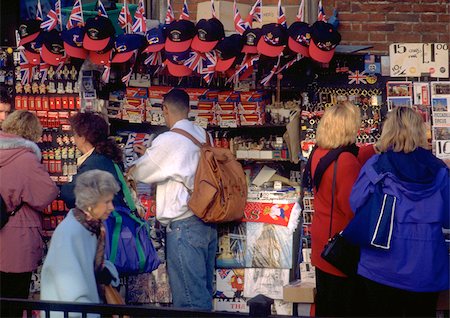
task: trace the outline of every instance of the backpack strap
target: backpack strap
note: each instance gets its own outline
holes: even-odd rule
[[[186,131],[178,128],[174,128],[169,131],[171,131],[180,134],[191,140],[193,143],[199,147],[202,147],[202,143],[201,143],[192,135]],[[206,139],[206,143],[210,146],[211,146],[211,142],[210,137],[206,130],[205,129]]]
[[[126,203],[130,209],[132,211],[136,211],[136,206],[132,197],[129,189],[122,172],[118,165],[114,163],[115,170],[121,183],[122,192],[123,192]]]

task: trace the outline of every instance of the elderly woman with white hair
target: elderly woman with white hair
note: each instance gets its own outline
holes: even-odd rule
[[[70,210],[67,216],[57,227],[52,237],[49,250],[42,269],[41,284],[41,300],[47,300],[92,303],[101,303],[104,296],[104,285],[109,284],[117,286],[119,282],[117,272],[113,264],[104,259],[105,237],[105,230],[102,221],[106,220],[114,208],[113,203],[113,197],[119,190],[119,186],[111,173],[96,169],[88,171],[78,176],[75,187],[76,207]]]

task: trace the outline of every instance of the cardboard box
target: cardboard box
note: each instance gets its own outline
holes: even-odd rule
[[[265,24],[272,23],[277,23],[278,13],[278,7],[276,6],[267,6],[263,5],[262,10],[262,23],[257,22],[253,22],[253,27],[258,28]],[[289,25],[294,22],[296,21],[296,16],[298,12],[298,5],[288,5],[286,6],[282,6],[282,8],[286,17],[287,23]]]
[[[217,18],[223,23],[225,31],[235,31],[234,20],[233,1],[215,1],[214,4],[215,9]],[[201,19],[209,19],[212,17],[211,10],[211,1],[206,1],[197,4],[197,22]],[[245,19],[247,16],[252,6],[248,4],[237,3],[237,7],[242,18]]]
[[[283,287],[283,300],[288,302],[301,303],[314,303],[316,291],[315,283],[305,282],[301,282],[300,280],[296,280]]]

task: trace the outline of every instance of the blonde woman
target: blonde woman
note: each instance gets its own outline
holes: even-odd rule
[[[2,124],[2,131],[0,131],[0,194],[6,205],[8,211],[18,210],[0,231],[0,297],[19,298],[28,298],[29,289],[32,271],[36,270],[43,255],[43,243],[41,238],[42,226],[42,210],[55,199],[58,193],[58,189],[41,163],[41,152],[36,143],[42,135],[42,128],[37,117],[29,111],[17,110],[8,116]],[[20,310],[16,312],[6,312],[2,310],[0,317],[21,315]]]
[[[410,108],[398,107],[389,113],[383,127],[381,137],[377,145],[382,153],[371,158],[362,169],[351,195],[351,206],[356,213],[369,209],[371,218],[377,221],[375,229],[369,233],[370,242],[362,245],[358,273],[363,278],[367,293],[366,314],[372,316],[393,316],[400,317],[435,316],[438,291],[449,289],[449,265],[448,252],[441,229],[449,227],[450,210],[449,205],[449,171],[445,164],[426,149],[427,143],[425,125],[420,115]]]
[[[333,180],[335,177],[335,185],[331,237],[345,228],[353,216],[349,202],[350,192],[361,168],[363,158],[368,158],[375,153],[372,145],[361,151],[355,144],[356,138],[361,125],[360,110],[348,101],[326,109],[324,114],[319,123],[316,136],[317,144],[310,156],[304,172],[303,185],[304,187],[313,189],[315,210],[311,231],[312,253],[311,257],[312,263],[316,268],[316,284],[317,288],[316,307],[316,316],[347,316],[355,314],[355,306],[356,306],[353,280],[323,259],[321,254],[330,236],[332,189]]]

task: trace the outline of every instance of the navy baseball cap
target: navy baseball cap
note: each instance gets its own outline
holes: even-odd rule
[[[115,34],[115,29],[112,23],[108,18],[101,16],[95,16],[87,20],[85,26],[85,30],[86,34],[83,41],[83,47],[88,50],[93,51],[97,51],[104,50],[108,44],[110,40]]]
[[[64,43],[64,48],[68,56],[76,58],[85,59],[87,58],[88,53],[83,47],[83,40],[85,36],[85,28],[78,26],[71,29],[62,31],[61,35]]]
[[[21,22],[18,28],[19,38],[20,36],[19,46],[20,46],[35,40],[37,38],[41,31],[40,27],[41,23],[41,21],[37,20],[27,20]]]
[[[222,40],[225,36],[224,28],[223,24],[217,18],[212,18],[207,20],[203,19],[199,20],[196,26],[196,31],[197,33],[192,41],[191,48],[196,51],[204,53],[213,50],[220,40]]]
[[[133,52],[140,49],[144,46],[145,40],[145,36],[138,34],[122,34],[117,37],[115,41],[114,52],[114,56],[111,62],[114,63],[123,63],[129,60],[133,56]]]
[[[241,53],[243,46],[242,36],[238,34],[233,34],[227,37],[226,37],[217,44],[216,49],[218,56],[217,63],[215,69],[216,71],[223,72],[227,70],[232,66],[236,59]]]
[[[90,59],[92,63],[99,65],[105,65],[110,63],[112,51],[114,47],[114,38],[112,37],[107,45],[104,50],[98,51],[90,51],[89,54],[89,59]]]
[[[332,58],[334,54],[336,46],[340,43],[341,39],[341,35],[336,30],[333,25],[322,21],[316,21],[311,28],[311,40],[309,48],[309,53],[311,58],[319,62],[324,63],[328,63]]]
[[[153,28],[147,31],[146,34],[146,40],[148,45],[144,51],[143,52],[147,53],[154,52],[158,52],[164,49],[165,43],[165,36],[163,28],[157,27],[158,28]]]
[[[178,20],[173,22],[166,27],[166,33],[165,50],[168,52],[173,52],[178,53],[187,51],[191,45],[192,40],[195,35],[195,24],[188,20]]]
[[[257,46],[259,40],[261,36],[261,29],[259,28],[251,28],[246,30],[243,34],[243,47],[242,52],[245,53],[255,54],[258,53]]]
[[[311,27],[307,23],[303,22],[293,22],[288,29],[288,34],[289,36],[288,41],[288,45],[290,49],[294,52],[302,54],[304,56],[309,57],[309,48],[311,37]]]
[[[189,58],[190,54],[190,50],[188,50],[184,52],[176,52],[172,53],[170,52],[166,52],[165,56],[166,58],[165,63],[167,67],[169,74],[180,77],[187,76],[191,75],[193,71],[183,64]]]
[[[284,49],[287,44],[288,35],[285,27],[280,24],[274,23],[263,25],[261,32],[262,33],[257,45],[257,50],[262,54],[271,57],[276,57],[280,55]]]
[[[23,45],[24,49],[25,47],[24,53],[29,63],[33,65],[39,65],[41,60],[40,51],[41,53],[43,37],[41,32],[40,35],[34,40],[30,42]]]
[[[61,37],[61,33],[55,29],[48,32],[43,32],[43,43],[41,51],[41,56],[44,61],[49,64],[55,66],[59,65],[63,60],[65,56],[65,52],[63,42]]]

